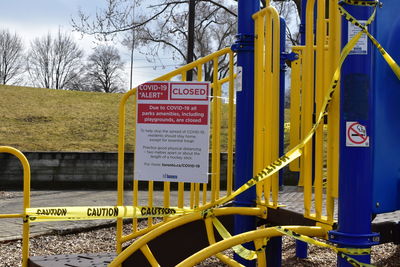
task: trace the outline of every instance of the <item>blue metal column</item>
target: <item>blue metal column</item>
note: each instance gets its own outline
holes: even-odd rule
[[[254,31],[254,22],[251,16],[260,9],[260,1],[256,0],[238,0],[238,33],[236,42],[231,48],[237,52],[237,65],[242,67],[242,90],[237,92],[236,97],[236,141],[235,164],[235,190],[247,182],[253,175],[253,147],[254,125]],[[234,223],[234,234],[254,230],[256,226],[255,217],[235,216]],[[236,206],[254,206],[256,197],[254,186],[236,197],[234,204]],[[251,262],[243,259],[236,255],[234,259],[246,266],[255,266],[255,261]]]
[[[306,25],[306,10],[307,0],[302,0],[301,3],[301,18],[300,16],[301,24],[299,25],[300,41],[300,45],[305,45],[305,41]]]
[[[372,62],[374,47],[368,39],[358,43],[344,62],[341,74],[341,86],[340,149],[338,225],[337,231],[331,231],[329,235],[331,241],[348,248],[369,248],[376,243],[377,235],[371,232],[372,210],[372,162],[373,144],[368,142],[373,138],[373,128],[372,111],[373,103]],[[372,8],[363,6],[342,5],[358,20],[364,23],[372,13]],[[348,21],[342,18],[342,47],[348,43],[349,39],[354,33],[354,28]],[[348,255],[364,263],[370,263],[370,255]],[[338,255],[338,266],[352,266],[344,259]],[[369,32],[374,33],[373,25],[370,25]]]

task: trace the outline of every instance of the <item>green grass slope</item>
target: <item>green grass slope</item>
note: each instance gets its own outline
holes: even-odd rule
[[[89,151],[108,152],[117,151],[118,135],[118,106],[123,94],[112,94],[70,91],[24,87],[0,85],[0,146],[6,145],[14,147],[22,151]],[[133,151],[133,129],[134,113],[133,98],[128,102],[127,115],[127,150]]]

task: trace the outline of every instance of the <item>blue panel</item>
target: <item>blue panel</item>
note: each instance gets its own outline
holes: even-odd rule
[[[375,134],[372,143],[374,148],[373,159],[373,171],[374,175],[373,182],[373,213],[382,213],[394,211],[400,209],[400,82],[376,49],[375,58],[375,68],[374,95],[375,107],[373,112]],[[383,8],[378,10],[376,38],[392,57],[399,63],[400,61],[400,16],[399,18],[400,6],[398,0],[383,0]]]

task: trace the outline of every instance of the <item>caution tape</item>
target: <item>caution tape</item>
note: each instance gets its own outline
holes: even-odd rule
[[[208,209],[204,211],[203,210],[202,215],[203,219],[210,218],[212,219],[212,222],[214,226],[222,238],[225,240],[232,237],[232,236],[229,232],[214,214],[212,209]],[[257,253],[262,251],[265,250],[268,239],[265,239],[263,245],[256,251],[250,250],[241,245],[237,245],[232,247],[233,251],[238,255],[244,259],[248,260],[252,260],[257,259]]]
[[[363,25],[340,5],[339,6],[339,11],[342,16],[351,23],[356,26],[360,28],[362,32],[366,34],[371,41],[376,47],[397,77],[399,80],[400,78],[400,68],[396,62],[374,37],[370,34],[367,27],[370,24]],[[371,15],[372,21],[375,17],[376,11],[376,4],[374,10],[372,17]],[[380,2],[374,2],[375,4]]]
[[[311,244],[322,247],[329,248],[333,250],[337,253],[341,252],[344,253],[351,255],[366,255],[370,254],[371,250],[370,248],[366,249],[352,248],[340,248],[323,242],[319,241],[307,236],[299,234],[293,231],[282,226],[277,226],[275,227],[274,227],[277,231],[285,235],[290,236],[298,240]]]
[[[276,226],[278,227],[274,227],[277,231],[283,234],[294,238],[301,241],[314,245],[331,249],[334,251],[347,261],[354,266],[367,267],[373,267],[374,265],[362,263],[353,258],[347,255],[368,255],[372,252],[370,248],[365,249],[353,248],[340,248],[323,242],[319,241],[307,236],[299,234],[291,230],[281,226]]]
[[[257,252],[252,250],[248,249],[241,245],[237,245],[232,247],[233,251],[238,255],[244,259],[248,260],[252,260],[257,259]],[[232,237],[232,236],[229,232],[223,225],[216,217],[212,217],[212,221],[214,226],[217,230],[218,232],[224,240]]]
[[[78,220],[112,219],[121,218],[138,218],[161,217],[180,215],[191,213],[195,210],[192,209],[171,207],[167,208],[163,207],[133,206],[95,206],[91,207],[50,207],[30,208],[26,209],[26,214],[31,222],[55,221]]]

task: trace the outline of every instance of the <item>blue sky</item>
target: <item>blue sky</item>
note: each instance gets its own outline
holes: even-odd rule
[[[21,36],[25,44],[25,48],[29,46],[30,41],[36,37],[41,37],[49,32],[54,34],[58,31],[59,27],[68,32],[72,31],[71,22],[71,17],[76,17],[79,7],[86,13],[94,15],[97,9],[105,7],[106,0],[0,0],[1,4],[0,15],[0,28],[8,28],[11,32],[15,32]],[[159,67],[155,70],[151,66],[140,53],[135,53],[135,57],[134,86],[142,83],[166,73],[170,68],[163,69]],[[82,39],[80,33],[70,33],[74,37],[81,48],[84,49],[86,55],[91,54],[91,49],[95,46],[93,37],[85,36]],[[126,86],[129,86],[129,61],[130,53],[127,48],[115,44],[118,48],[122,57],[126,63]],[[175,64],[174,62],[166,61],[162,64],[167,65]],[[154,63],[159,66],[161,63]]]

